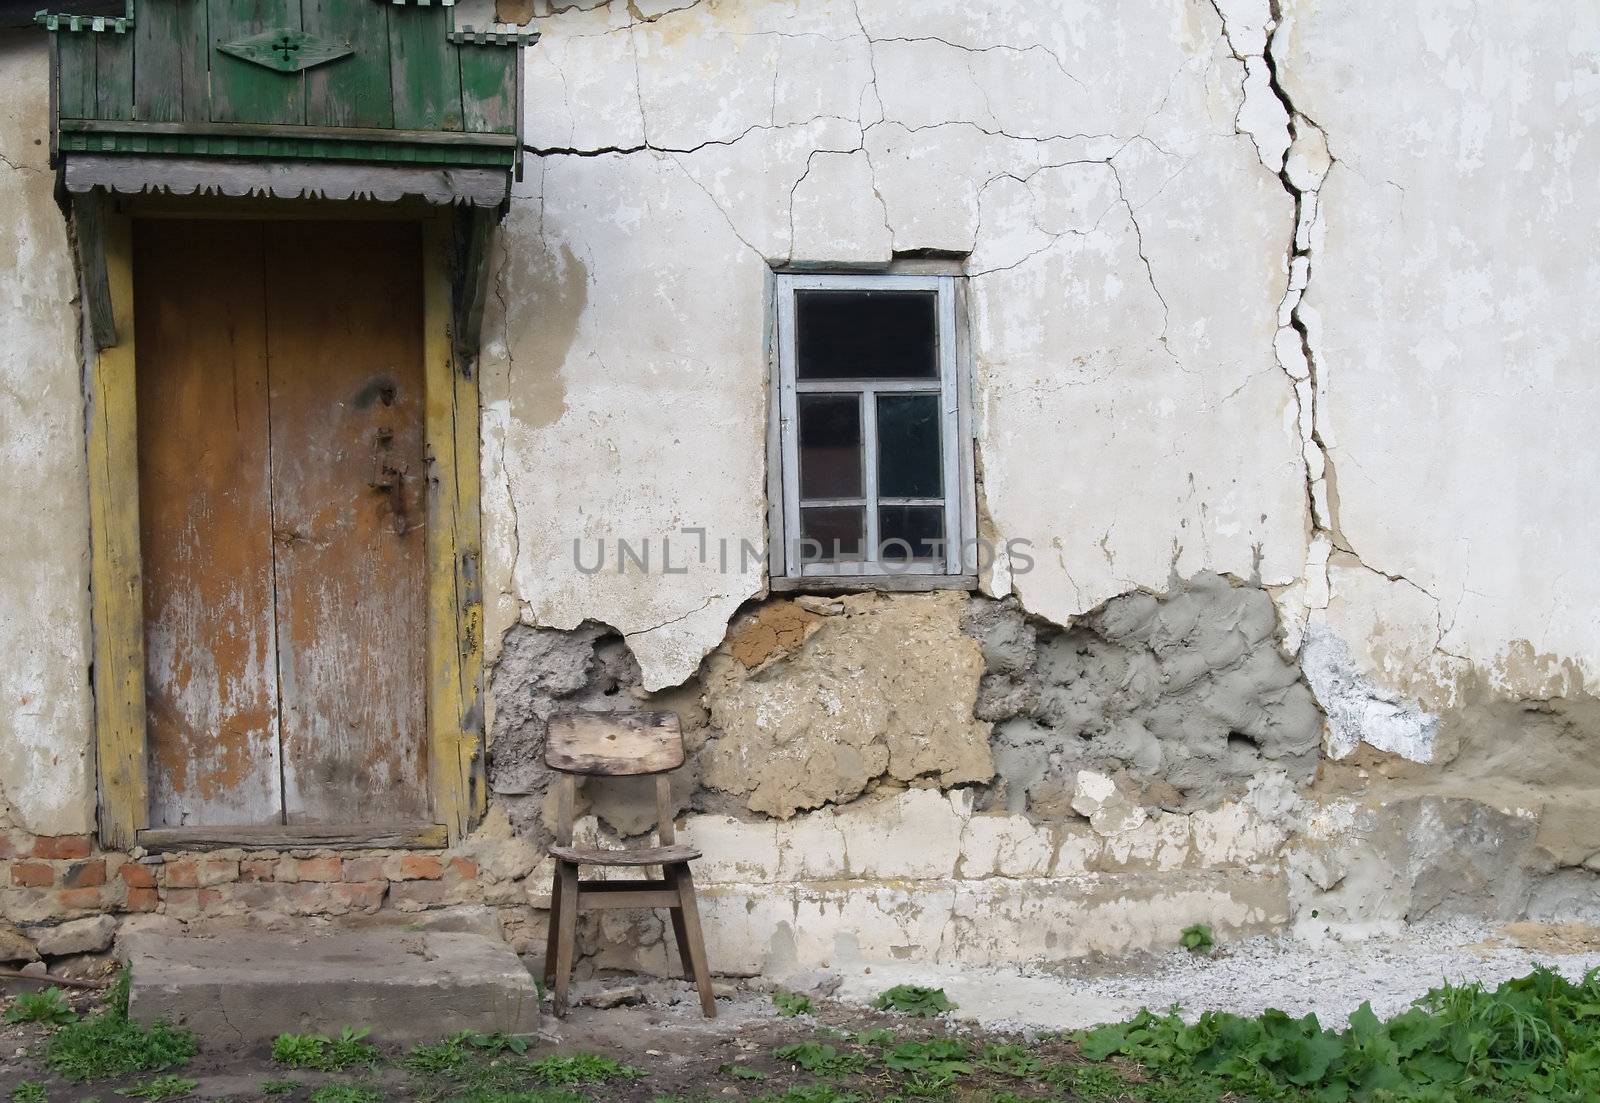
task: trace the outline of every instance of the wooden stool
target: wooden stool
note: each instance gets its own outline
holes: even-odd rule
[[[556,842],[548,849],[555,862],[544,980],[553,991],[553,1011],[559,1017],[565,1015],[575,948],[577,914],[582,909],[668,908],[686,977],[696,984],[705,1017],[715,1018],[716,1008],[689,864],[701,854],[692,847],[676,844],[667,773],[683,765],[685,757],[678,717],[673,712],[575,712],[555,715],[549,723],[545,752],[546,765],[559,773]],[[631,849],[588,848],[571,845],[577,775],[604,777],[655,775],[659,846]],[[662,867],[663,879],[579,880],[581,865]]]

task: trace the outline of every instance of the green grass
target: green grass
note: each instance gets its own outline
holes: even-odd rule
[[[873,1005],[877,1009],[897,1012],[912,1017],[932,1018],[952,1010],[956,1007],[946,996],[942,989],[905,985],[897,985],[880,994]]]
[[[169,1074],[152,1079],[134,1088],[122,1090],[119,1094],[132,1098],[144,1099],[153,1103],[180,1098],[193,1092],[198,1085],[196,1081]]]
[[[840,1051],[832,1044],[813,1042],[803,1042],[777,1048],[773,1054],[777,1060],[789,1063],[812,1074],[827,1077],[843,1076],[860,1072],[868,1064],[865,1056]]]
[[[793,1087],[781,1093],[769,1093],[758,1096],[753,1103],[867,1103],[867,1097],[857,1092],[840,1090],[831,1085],[823,1084],[816,1084]]]
[[[785,991],[777,991],[772,994],[772,1001],[779,1014],[785,1017],[794,1017],[804,1014],[810,1014],[813,1009],[812,1001],[804,995]]]
[[[191,1031],[160,1021],[144,1027],[127,1018],[129,975],[125,970],[112,990],[109,1007],[93,1016],[64,1026],[49,1038],[45,1051],[45,1061],[53,1071],[69,1081],[80,1082],[164,1071],[185,1065],[197,1051],[196,1039]]]
[[[1254,1019],[1209,1011],[1189,1026],[1173,1011],[1161,1016],[1145,1011],[1130,1022],[1098,1028],[1080,1036],[1082,1053],[1091,1060],[1128,1057],[1156,1073],[1163,1088],[1234,1092],[1264,1099],[1310,1099],[1325,1103],[1382,1099],[1396,1103],[1452,1103],[1466,1099],[1488,1103],[1521,1103],[1526,1100],[1589,1103],[1600,1096],[1600,969],[1574,984],[1547,968],[1536,967],[1533,973],[1488,991],[1478,984],[1435,988],[1407,1011],[1384,1022],[1364,1003],[1343,1030],[1325,1029],[1313,1014],[1298,1019],[1272,1009]]]
[[[374,1067],[378,1059],[378,1050],[364,1040],[371,1029],[345,1027],[337,1038],[322,1035],[283,1033],[274,1038],[272,1049],[273,1061],[290,1068],[341,1071],[357,1066]]]
[[[292,1094],[299,1086],[294,1080],[275,1078],[263,1082],[260,1089],[263,1094],[269,1096],[279,1096]]]
[[[311,1103],[382,1103],[383,1098],[380,1092],[370,1086],[344,1083],[331,1083],[322,1086],[313,1091],[310,1096]]]
[[[562,1086],[603,1083],[611,1080],[644,1078],[644,1071],[623,1064],[611,1058],[589,1053],[578,1053],[568,1056],[553,1056],[526,1064],[526,1070],[530,1076],[550,1086]]]
[[[1201,955],[1210,953],[1215,944],[1214,936],[1211,926],[1202,923],[1193,925],[1184,929],[1180,936],[1180,946],[1193,954]]]
[[[63,991],[56,986],[43,991],[19,993],[12,1001],[5,1014],[5,1022],[10,1023],[35,1023],[47,1025],[62,1025],[76,1021],[78,1017],[68,1005]]]
[[[43,1085],[35,1081],[25,1080],[16,1085],[10,1096],[11,1103],[48,1103],[48,1093]]]

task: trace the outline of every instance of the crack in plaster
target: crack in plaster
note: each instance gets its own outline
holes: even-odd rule
[[[1335,465],[1322,428],[1319,399],[1326,382],[1326,368],[1314,344],[1314,313],[1308,317],[1305,298],[1313,277],[1322,228],[1321,190],[1338,159],[1332,154],[1324,129],[1293,101],[1283,80],[1275,50],[1283,19],[1281,0],[1269,0],[1259,41],[1243,49],[1220,0],[1210,0],[1225,48],[1241,69],[1242,102],[1234,121],[1234,133],[1252,141],[1263,165],[1274,173],[1294,205],[1293,233],[1287,249],[1287,283],[1278,311],[1279,328],[1274,343],[1276,361],[1291,384],[1302,456],[1310,537],[1303,576],[1309,609],[1326,609],[1330,594],[1327,566],[1332,550],[1344,552],[1362,567],[1395,582],[1409,584],[1438,605],[1438,598],[1412,579],[1365,563],[1343,532],[1338,518]],[[1281,124],[1246,126],[1244,119],[1251,109],[1252,85],[1258,83],[1282,113],[1282,135],[1267,133]]]

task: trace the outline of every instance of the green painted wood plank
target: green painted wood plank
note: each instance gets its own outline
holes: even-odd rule
[[[453,52],[447,42],[450,12],[444,7],[393,7],[390,12],[389,29],[391,76],[394,110],[394,126],[401,129],[463,130],[460,69]]]
[[[209,59],[211,70],[211,119],[221,122],[305,123],[305,72],[283,73],[219,52],[218,47],[270,30],[301,30],[300,0],[207,0]]]
[[[302,0],[304,29],[328,41],[347,45],[355,51],[354,55],[306,72],[306,123],[315,126],[370,127],[390,128],[394,126],[389,50],[389,5],[371,0]]]
[[[139,15],[134,28],[134,89],[135,117],[141,120],[163,122],[210,120],[210,99],[206,0],[140,0]]]
[[[134,95],[133,84],[135,39],[129,34],[96,34],[89,37],[95,42],[96,60],[96,117],[111,120],[126,120],[134,117]]]
[[[64,118],[93,118],[96,112],[95,85],[96,64],[94,35],[86,34],[56,34],[59,53],[58,74],[59,115]]]
[[[516,119],[516,66],[521,62],[519,48],[469,45],[448,47],[459,54],[465,129],[475,132],[514,133]]]

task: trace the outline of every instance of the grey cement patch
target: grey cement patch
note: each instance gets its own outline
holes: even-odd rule
[[[1442,981],[1496,983],[1528,973],[1539,962],[1575,979],[1600,965],[1600,951],[1569,953],[1536,952],[1514,945],[1492,928],[1463,923],[1415,925],[1398,936],[1356,942],[1315,945],[1286,936],[1254,938],[1222,947],[1213,958],[1196,957],[1182,951],[1124,962],[1086,963],[1057,972],[896,964],[845,968],[838,998],[864,1006],[887,988],[904,983],[942,987],[958,1007],[953,1017],[999,1030],[1079,1029],[1132,1016],[1141,1006],[1160,1011],[1176,1003],[1190,1019],[1207,1009],[1253,1016],[1274,1007],[1296,1016],[1314,1012],[1325,1025],[1343,1026],[1350,1012],[1367,1000],[1381,1017],[1397,1014]]]
[[[489,683],[495,706],[489,757],[490,784],[518,833],[542,846],[550,838],[544,819],[544,802],[552,775],[542,762],[548,719],[558,710],[619,710],[668,707],[679,714],[691,753],[703,739],[704,713],[695,683],[659,694],[645,694],[639,664],[621,635],[603,624],[588,622],[570,631],[519,625],[508,631]],[[580,784],[580,812],[593,811],[612,829],[624,836],[639,836],[654,829],[654,781],[649,778],[589,779]],[[698,786],[699,767],[692,757],[687,768],[674,772],[671,781],[678,811],[688,808]]]
[[[978,641],[987,664],[976,711],[981,718],[996,722],[994,751],[998,776],[992,802],[1013,812],[1028,811],[1045,817],[1066,816],[1076,771],[1125,772],[1144,786],[1162,782],[1146,800],[1168,807],[1189,809],[1213,804],[1270,766],[1281,769],[1297,782],[1308,781],[1315,770],[1323,719],[1297,667],[1279,653],[1276,610],[1267,591],[1204,571],[1161,596],[1137,592],[1116,597],[1066,630],[1029,622],[1015,602],[976,603],[965,624]]]
[[[528,1033],[540,1026],[540,1010],[533,977],[504,943],[477,934],[373,929],[321,935],[297,935],[239,931],[218,937],[140,933],[129,936],[122,947],[133,977],[129,1014],[142,1023],[164,1018],[189,1025],[209,1037],[229,1043],[265,1041],[283,1032],[329,1033],[349,1024],[381,1024],[385,1042],[431,1041],[460,1031]]]

